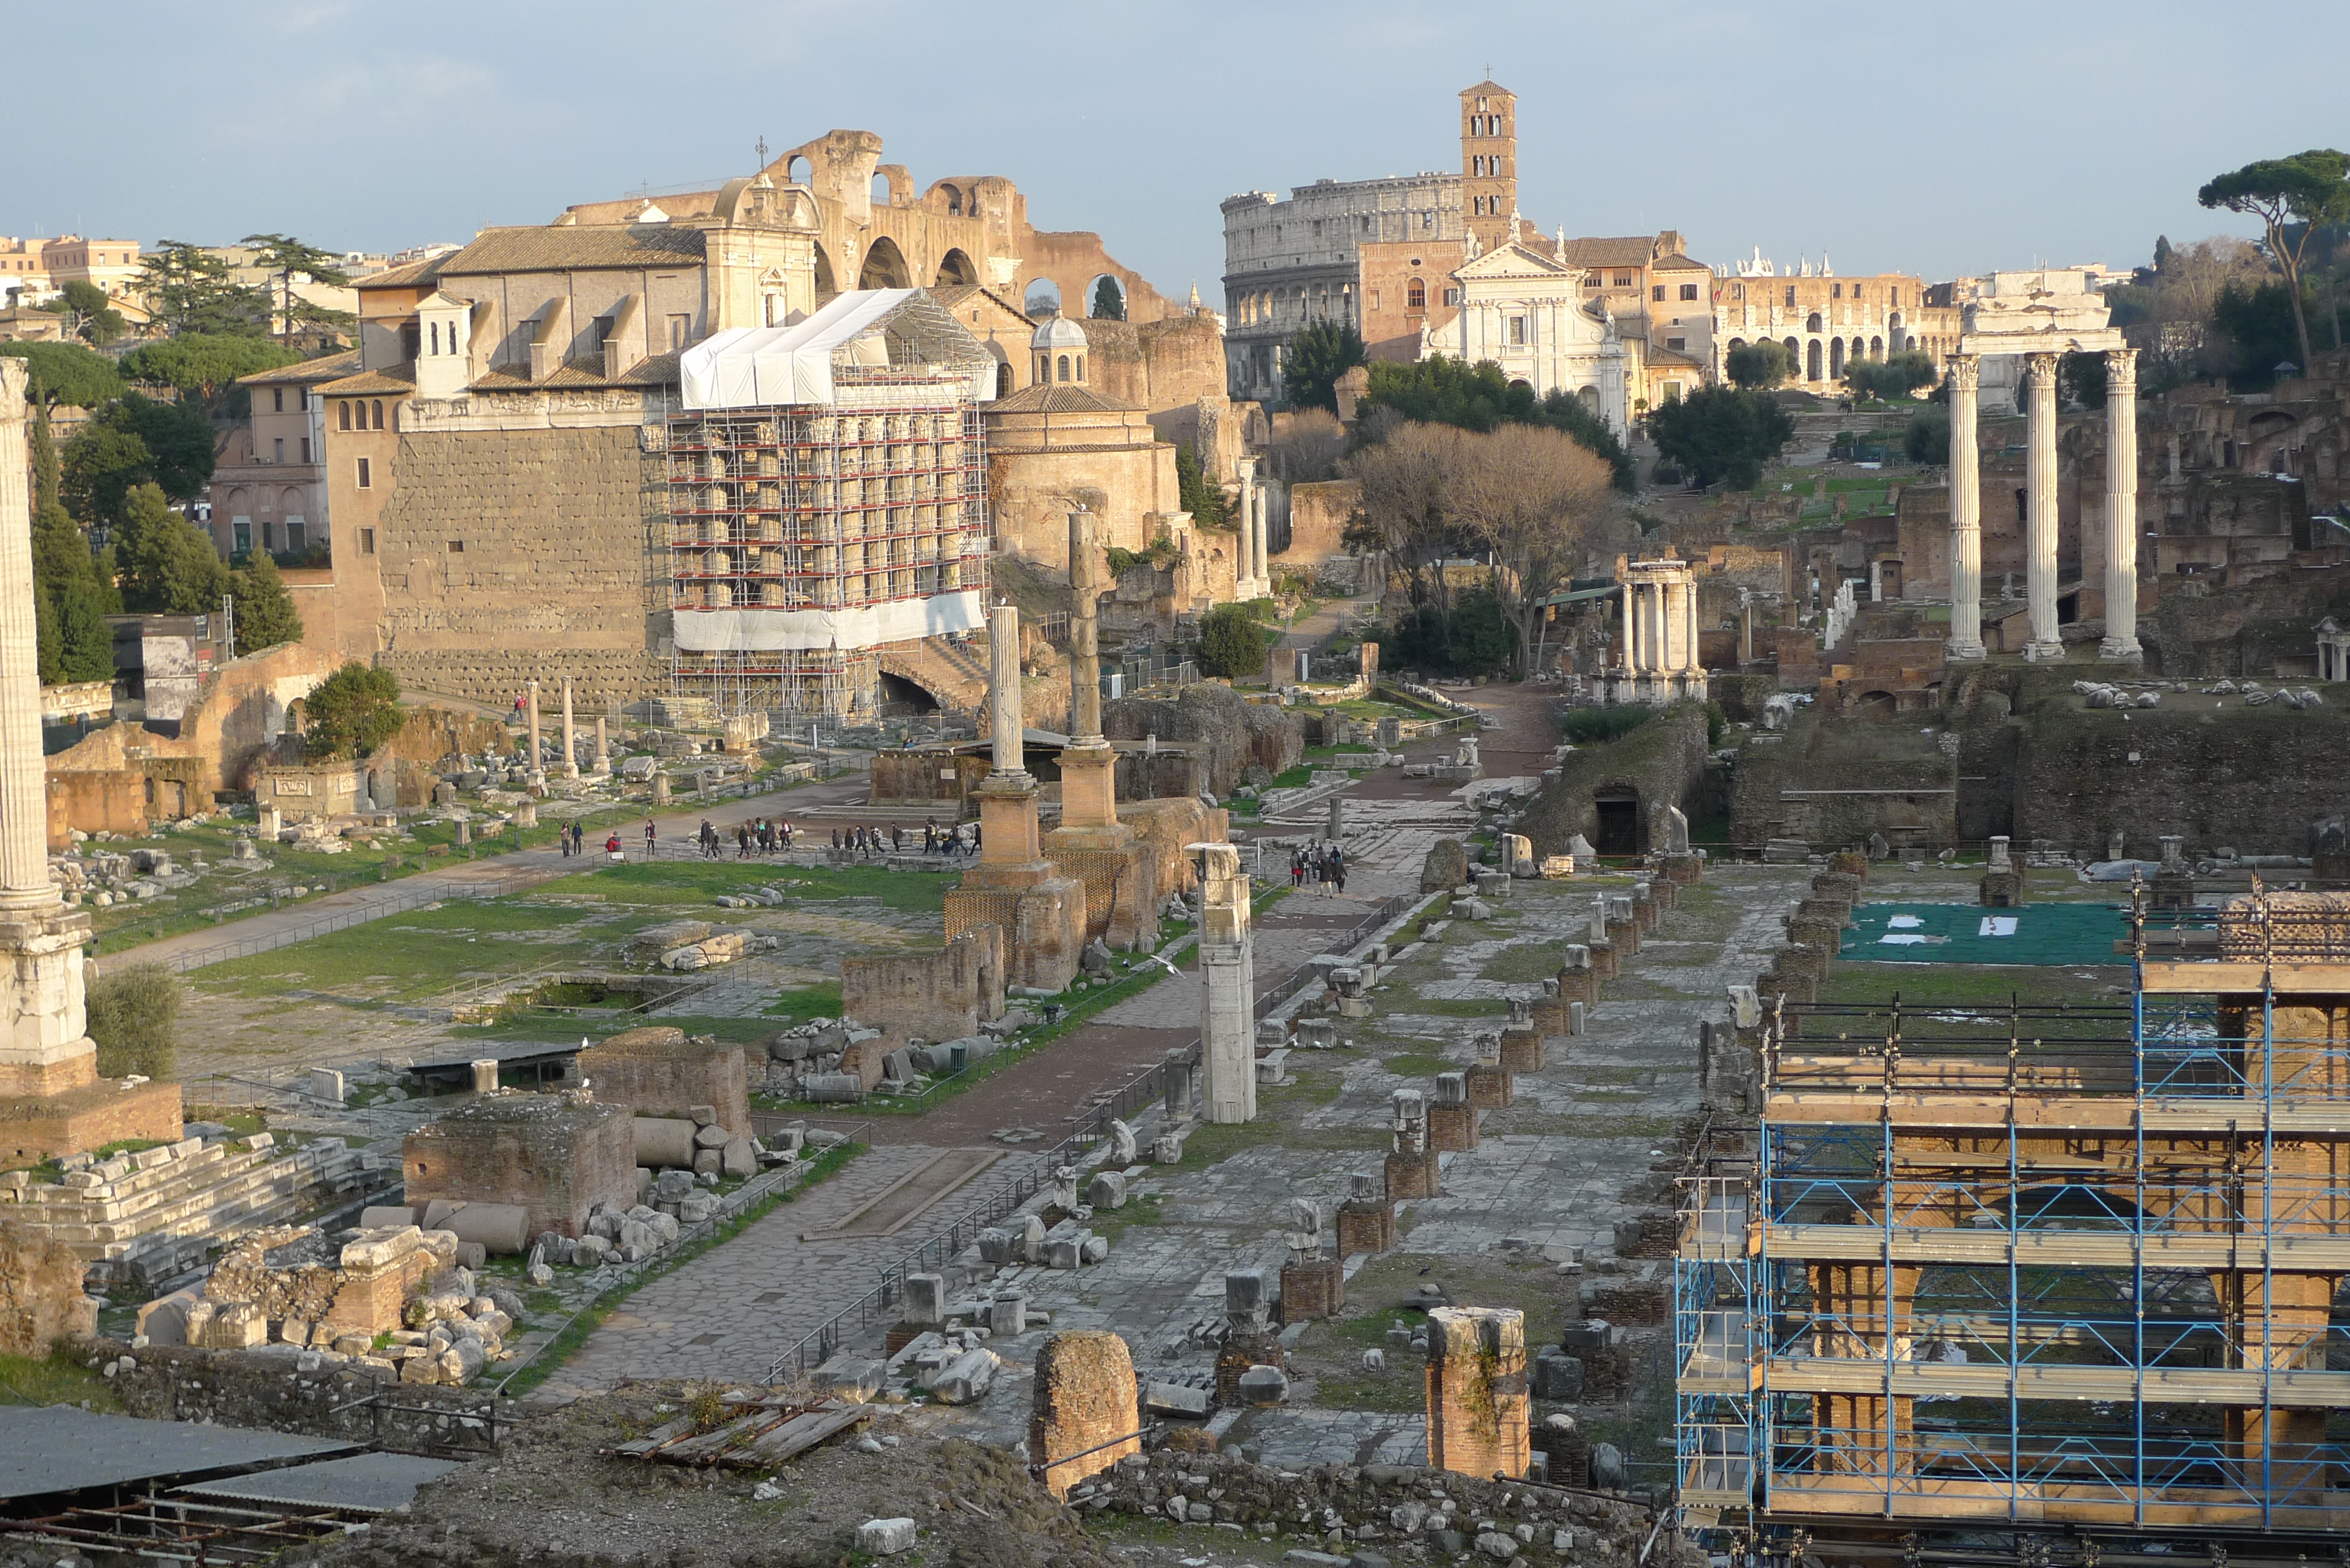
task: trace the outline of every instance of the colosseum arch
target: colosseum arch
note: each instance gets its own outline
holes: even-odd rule
[[[911,286],[910,277],[903,256],[895,242],[884,234],[876,238],[868,247],[858,275],[858,288],[862,289],[903,288]]]
[[[1087,317],[1104,317],[1124,321],[1128,314],[1128,291],[1123,282],[1111,273],[1101,273],[1086,284],[1085,314]],[[1114,296],[1116,303],[1114,311],[1104,311],[1101,296],[1105,285]]]
[[[1023,312],[1032,317],[1061,314],[1063,302],[1060,287],[1051,278],[1040,277],[1031,281],[1023,296]]]

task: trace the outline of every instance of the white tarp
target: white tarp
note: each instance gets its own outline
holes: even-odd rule
[[[797,324],[784,327],[730,328],[713,335],[684,352],[681,359],[682,402],[687,409],[826,405],[834,403],[833,356],[920,292],[913,289],[860,290],[839,295]]]
[[[986,624],[982,592],[964,590],[865,607],[796,611],[764,608],[677,609],[673,617],[674,643],[680,650],[697,652],[853,649],[941,634],[976,630]]]

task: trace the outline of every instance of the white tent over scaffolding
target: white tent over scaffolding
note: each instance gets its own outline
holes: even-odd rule
[[[688,410],[772,407],[872,406],[871,388],[890,385],[901,375],[957,376],[965,385],[958,391],[973,402],[993,400],[996,361],[952,314],[920,289],[856,290],[837,296],[811,316],[783,327],[731,328],[715,334],[683,353],[681,362],[682,404]]]

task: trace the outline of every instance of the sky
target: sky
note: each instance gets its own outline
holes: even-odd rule
[[[2276,0],[2255,10],[2198,0],[2067,5],[1781,4],[1243,0],[1032,0],[985,7],[917,0],[705,0],[688,5],[233,0],[203,6],[130,0],[110,7],[104,47],[60,49],[9,79],[20,157],[0,181],[0,232],[218,243],[278,231],[339,251],[465,240],[484,224],[546,222],[570,202],[714,182],[753,171],[760,138],[775,152],[841,126],[876,131],[920,187],[949,174],[1002,173],[1019,184],[1037,228],[1089,229],[1165,294],[1221,303],[1222,199],[1240,192],[1459,167],[1457,92],[1490,75],[1519,95],[1520,210],[1544,230],[1591,235],[1681,231],[1694,257],[1719,267],[1749,254],[1940,278],[2040,264],[2142,264],[2154,244],[2254,229],[2194,202],[2201,182],[2250,161],[2350,140],[2338,70],[2350,53],[2350,7],[2338,0]]]

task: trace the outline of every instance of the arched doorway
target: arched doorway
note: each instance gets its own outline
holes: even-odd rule
[[[1061,314],[1062,301],[1059,288],[1050,278],[1039,277],[1030,282],[1023,295],[1023,310],[1031,317],[1041,317]]]
[[[858,276],[858,289],[899,289],[911,286],[905,261],[894,241],[885,235],[876,239],[868,246]]]
[[[959,248],[950,248],[941,259],[933,286],[940,287],[972,286],[978,283],[977,270],[964,251]]]
[[[1886,721],[1896,717],[1898,703],[1893,694],[1883,691],[1873,691],[1860,694],[1854,703],[1855,716],[1874,721]]]
[[[1822,346],[1819,340],[1814,339],[1808,345],[1805,362],[1807,367],[1806,379],[1816,382],[1824,379],[1822,374],[1823,363]]]
[[[1090,319],[1127,320],[1128,306],[1127,291],[1121,282],[1113,275],[1102,274],[1091,280],[1086,287],[1087,315]]]
[[[1829,374],[1831,378],[1841,378],[1845,370],[1846,359],[1845,345],[1841,338],[1831,339],[1829,358]]]
[[[1644,816],[1638,790],[1630,786],[1611,786],[1595,792],[1594,802],[1597,828],[1592,839],[1599,856],[1624,857],[1640,855],[1645,849]]]

